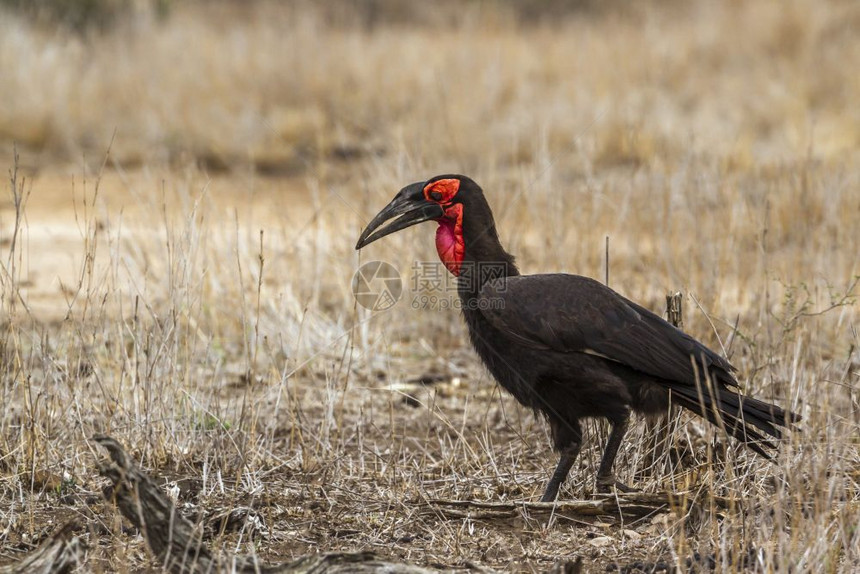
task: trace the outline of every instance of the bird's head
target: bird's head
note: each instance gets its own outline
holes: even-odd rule
[[[440,175],[423,182],[416,182],[401,189],[391,202],[374,217],[361,234],[355,248],[359,249],[385,236],[422,222],[433,220],[439,223],[436,236],[436,245],[440,258],[450,272],[457,277],[465,252],[465,244],[463,228],[464,213],[469,211],[471,205],[487,207],[480,187],[468,177],[460,175]]]

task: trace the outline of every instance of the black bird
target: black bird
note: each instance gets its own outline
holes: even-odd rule
[[[437,221],[436,245],[441,261],[458,280],[458,291],[471,342],[489,371],[520,403],[544,415],[551,428],[554,447],[561,457],[541,500],[553,501],[582,447],[580,420],[584,417],[606,417],[612,428],[597,474],[597,490],[630,489],[614,479],[612,466],[627,427],[631,410],[645,414],[665,413],[670,399],[725,430],[754,451],[767,458],[776,446],[768,437],[782,438],[781,427],[788,428],[801,417],[774,405],[738,393],[734,367],[727,360],[656,315],[591,278],[566,274],[520,275],[512,257],[500,244],[491,210],[479,185],[464,175],[443,175],[404,187],[368,225],[355,245],[357,250],[382,237],[424,221]]]

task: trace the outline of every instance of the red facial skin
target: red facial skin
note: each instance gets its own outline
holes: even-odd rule
[[[450,204],[459,189],[460,181],[456,179],[442,179],[427,185],[424,189],[425,199],[441,204],[446,213],[437,220],[439,224],[436,235],[436,246],[439,257],[447,269],[455,276],[459,275],[465,249],[462,227],[463,204]]]

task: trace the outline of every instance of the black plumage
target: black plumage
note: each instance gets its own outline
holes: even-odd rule
[[[440,256],[458,277],[458,290],[471,342],[493,377],[522,404],[543,414],[551,427],[554,446],[561,458],[542,499],[554,500],[582,445],[581,418],[602,416],[613,426],[596,476],[599,490],[624,486],[614,480],[612,466],[632,411],[653,415],[666,410],[670,400],[721,427],[756,452],[768,458],[783,430],[801,417],[779,407],[738,393],[734,367],[724,358],[654,314],[593,279],[569,274],[520,275],[512,256],[501,246],[490,208],[479,185],[463,175],[445,175],[405,187],[368,226],[358,242],[357,249],[391,232],[425,220],[439,221],[442,240],[437,236]],[[400,217],[383,229],[380,225],[395,216]]]

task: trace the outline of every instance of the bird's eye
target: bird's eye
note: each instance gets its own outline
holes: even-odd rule
[[[431,191],[429,194],[432,199],[436,201],[440,201],[442,199],[443,195],[443,194],[437,191]]]

